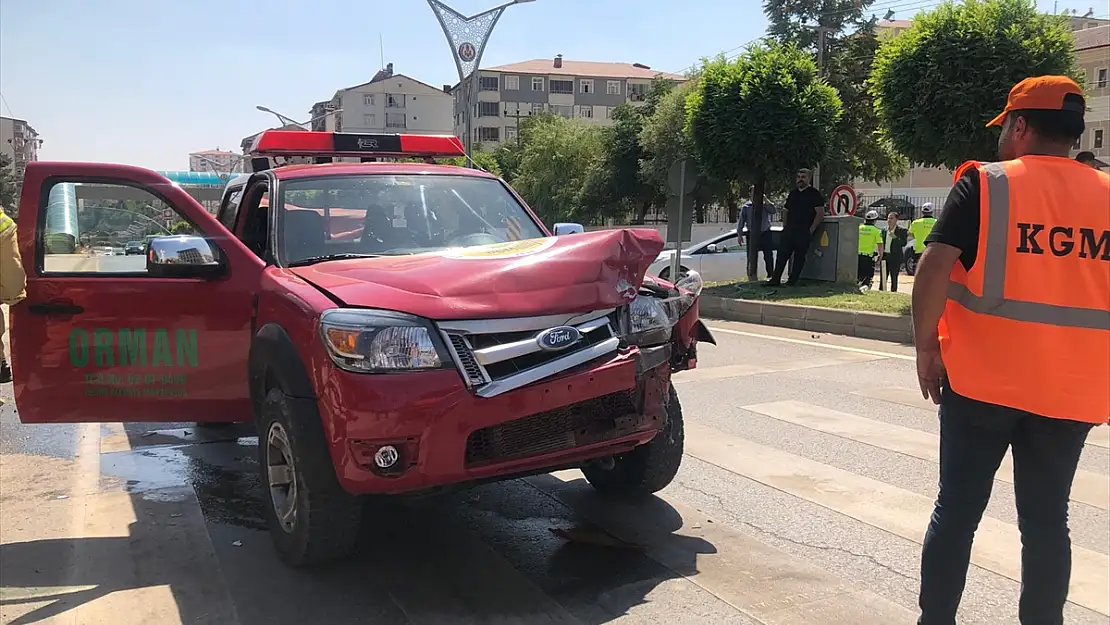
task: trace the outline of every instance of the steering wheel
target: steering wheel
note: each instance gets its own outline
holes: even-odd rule
[[[447,242],[448,247],[466,247],[502,243],[499,239],[488,233],[474,233],[453,238]]]

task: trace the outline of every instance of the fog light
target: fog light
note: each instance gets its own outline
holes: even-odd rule
[[[390,445],[386,445],[379,448],[374,455],[374,461],[377,466],[382,469],[388,469],[392,467],[398,462],[400,455],[396,447]]]

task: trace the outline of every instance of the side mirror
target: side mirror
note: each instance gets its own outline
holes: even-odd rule
[[[706,249],[707,252],[712,254],[721,251],[717,244],[709,244]]]
[[[219,249],[206,238],[192,235],[157,237],[149,241],[146,260],[146,268],[149,275],[156,277],[186,277],[209,278],[222,274],[225,269],[225,264]]]
[[[584,233],[584,228],[581,224],[573,223],[556,223],[554,226],[554,234],[557,236],[561,236],[578,233]]]

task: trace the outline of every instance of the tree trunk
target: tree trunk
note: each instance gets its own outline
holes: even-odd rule
[[[739,207],[737,195],[734,189],[730,185],[730,187],[726,194],[726,202],[728,214],[728,219],[730,223],[738,223]]]
[[[747,233],[747,265],[748,281],[753,282],[758,282],[759,244],[764,208],[765,180],[761,177],[755,182],[751,199],[752,207],[748,214]]]
[[[652,200],[645,200],[638,209],[633,222],[634,225],[643,225],[647,214],[652,206]]]

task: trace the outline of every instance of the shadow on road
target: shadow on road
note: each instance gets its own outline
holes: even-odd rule
[[[122,591],[165,585],[171,589],[180,622],[259,625],[327,622],[331,625],[426,623],[607,623],[630,611],[667,580],[697,575],[697,557],[717,550],[705,540],[673,534],[683,526],[680,514],[660,498],[623,504],[601,498],[582,480],[567,483],[546,475],[431,497],[368,498],[358,552],[345,561],[311,570],[292,570],[278,561],[262,520],[263,496],[257,469],[257,440],[237,431],[184,434],[163,424],[148,426],[160,428],[153,436],[135,426],[127,426],[133,450],[102,456],[102,474],[124,480],[137,520],[122,537],[47,540],[0,545],[0,578],[2,587],[37,589],[36,597],[0,596],[0,606],[52,601],[12,620],[12,625],[32,624]],[[651,557],[655,549],[667,549],[669,569]],[[134,611],[124,622],[155,622],[153,612],[144,620]]]

